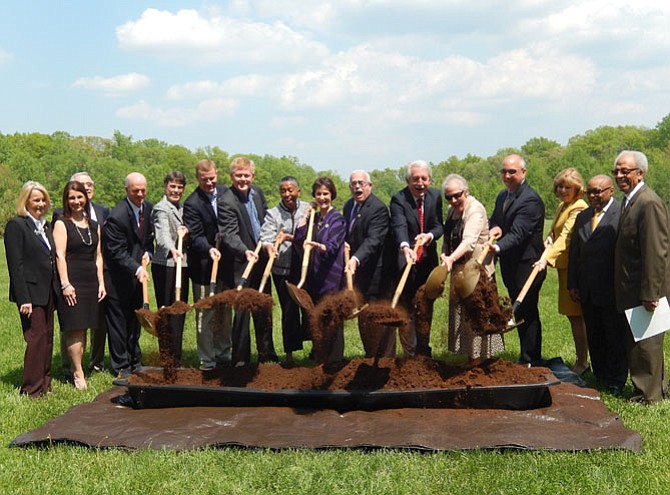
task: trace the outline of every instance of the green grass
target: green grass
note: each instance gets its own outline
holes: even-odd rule
[[[47,448],[10,449],[6,446],[17,436],[68,410],[71,406],[89,401],[111,386],[112,376],[98,373],[89,379],[89,390],[80,393],[62,382],[59,357],[54,355],[54,392],[44,399],[32,400],[18,397],[24,347],[16,307],[7,301],[8,283],[6,267],[0,270],[0,343],[0,494],[90,494],[149,493],[236,494],[247,493],[336,494],[511,493],[582,494],[667,493],[670,489],[670,427],[667,420],[670,414],[670,402],[651,406],[640,406],[604,394],[603,399],[609,408],[620,416],[625,425],[640,432],[644,443],[643,452],[603,451],[569,453],[500,451],[455,452],[430,454],[388,450],[370,452],[338,450],[334,451],[207,449],[194,452],[102,450],[60,445]],[[544,357],[561,356],[569,365],[574,363],[574,351],[567,319],[556,314],[556,274],[550,271],[541,295],[541,313],[544,326]],[[432,346],[437,356],[442,356],[441,327],[447,320],[447,301],[443,298],[436,303]],[[188,315],[185,333],[185,359],[192,367],[197,364],[193,316]],[[360,355],[363,350],[352,324],[346,327],[347,356]],[[146,363],[156,362],[157,353],[155,338],[144,335],[141,342]],[[505,357],[516,359],[518,355],[518,339],[513,332],[507,335]],[[275,341],[280,352],[281,342],[278,314],[275,314]],[[4,260],[4,250],[0,246],[0,259]]]

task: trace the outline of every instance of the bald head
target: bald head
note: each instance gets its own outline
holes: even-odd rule
[[[599,211],[608,204],[614,192],[614,185],[612,180],[608,175],[600,174],[593,177],[588,181],[586,193],[589,203],[595,210]]]
[[[139,208],[143,203],[146,197],[147,182],[145,177],[141,173],[133,172],[126,176],[124,183],[128,199],[134,205]]]

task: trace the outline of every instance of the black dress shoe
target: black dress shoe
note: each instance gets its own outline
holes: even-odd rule
[[[623,388],[619,386],[613,385],[608,387],[608,391],[610,395],[614,396],[619,398],[623,396]]]

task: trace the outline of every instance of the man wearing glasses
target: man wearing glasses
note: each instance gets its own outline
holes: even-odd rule
[[[362,170],[356,170],[350,174],[349,187],[352,196],[344,205],[343,214],[347,222],[346,241],[350,247],[351,257],[345,269],[351,272],[354,278],[355,289],[368,301],[378,300],[392,283],[388,273],[391,268],[389,263],[384,264],[384,254],[389,228],[389,212],[387,206],[372,193],[373,185],[368,173]],[[395,329],[388,327],[367,325],[359,317],[359,329],[366,357],[396,357],[396,340]]]
[[[504,158],[500,172],[505,188],[496,198],[494,211],[489,220],[490,234],[497,239],[497,243],[491,245],[499,258],[503,281],[508,290],[510,298],[514,301],[531,273],[534,264],[540,257],[543,251],[543,231],[545,207],[543,201],[525,180],[527,170],[525,160],[516,153]],[[537,276],[519,308],[516,314],[517,319],[524,322],[518,326],[521,352],[519,362],[528,365],[541,360],[541,345],[542,333],[538,307],[539,293],[547,272],[542,271]]]
[[[586,326],[589,352],[592,370],[598,381],[600,386],[605,387],[613,396],[621,396],[628,376],[628,367],[626,351],[628,328],[624,314],[617,311],[614,287],[614,251],[621,209],[619,202],[613,197],[614,189],[612,179],[606,175],[597,175],[589,180],[586,192],[590,207],[579,213],[575,221],[569,252],[568,277],[568,288],[572,299],[580,302]]]
[[[622,151],[616,159],[613,174],[618,187],[624,196],[618,234],[616,241],[614,259],[615,263],[614,282],[617,309],[621,311],[642,305],[649,312],[655,311],[661,298],[670,295],[670,255],[669,251],[670,238],[668,213],[662,199],[645,184],[644,179],[648,169],[648,161],[643,153],[636,151]],[[634,388],[632,401],[647,403],[657,402],[669,396],[665,377],[663,346],[663,333],[635,342],[629,332],[628,341],[629,372]]]

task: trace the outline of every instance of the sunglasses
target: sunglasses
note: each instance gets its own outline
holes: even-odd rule
[[[586,195],[599,195],[608,190],[612,189],[612,187],[608,187],[600,189],[598,188],[587,189],[586,193],[588,194]]]
[[[465,192],[464,190],[450,195],[451,194],[446,194],[444,196],[447,201],[456,200],[460,199],[464,193]]]

